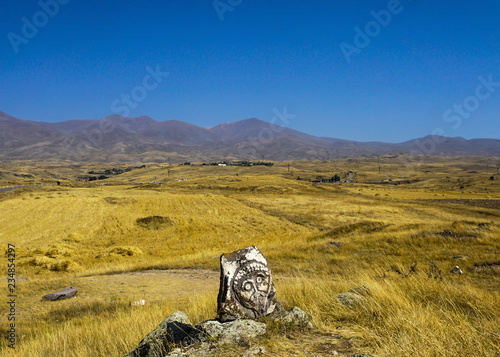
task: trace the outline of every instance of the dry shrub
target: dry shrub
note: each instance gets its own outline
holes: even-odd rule
[[[46,270],[57,272],[74,272],[80,270],[80,266],[75,262],[71,260],[58,260],[52,259],[46,256],[38,256],[31,259],[25,261],[21,263],[22,266],[37,267]]]
[[[52,258],[56,258],[61,256],[68,257],[72,256],[74,253],[75,249],[72,247],[68,245],[52,245],[45,253],[44,255],[49,257]]]
[[[139,248],[132,246],[124,246],[120,247],[116,247],[111,250],[110,253],[113,254],[124,256],[142,255],[143,253]]]
[[[21,263],[21,265],[35,267],[40,267],[46,269],[52,264],[53,260],[45,256],[38,256]]]
[[[62,272],[74,272],[79,270],[80,266],[76,263],[74,261],[68,260],[62,260],[64,261],[59,261],[54,263],[49,266],[49,270],[51,271]]]

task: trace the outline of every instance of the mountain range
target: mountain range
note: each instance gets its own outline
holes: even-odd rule
[[[220,124],[211,128],[202,127],[176,120],[158,121],[146,116],[132,118],[114,115],[98,120],[70,120],[56,123],[38,122],[19,119],[0,112],[0,160],[45,160],[52,159],[72,161],[117,162],[162,162],[242,160],[275,160],[330,159],[344,157],[391,155],[446,156],[471,155],[486,156],[500,156],[500,139],[474,139],[468,140],[458,137],[429,136],[400,143],[364,142],[314,136],[254,118]]]

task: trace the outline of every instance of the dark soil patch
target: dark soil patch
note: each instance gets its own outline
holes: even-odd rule
[[[163,229],[169,227],[173,225],[173,221],[168,217],[160,216],[150,216],[146,217],[140,218],[136,220],[136,224],[141,227],[144,228],[151,230],[156,230]]]

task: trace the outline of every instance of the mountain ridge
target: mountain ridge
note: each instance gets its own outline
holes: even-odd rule
[[[39,122],[19,119],[0,111],[0,160],[59,159],[74,161],[113,161],[122,162],[141,161],[164,162],[171,159],[180,161],[237,160],[268,160],[327,159],[360,156],[373,156],[391,154],[401,154],[418,156],[437,155],[456,156],[463,155],[500,156],[500,139],[466,139],[459,137],[426,136],[397,143],[386,143],[378,141],[360,142],[350,140],[315,136],[255,118],[251,118],[217,125],[209,128],[177,120],[158,121],[148,116],[126,117],[115,114],[101,119],[73,119],[55,123]]]

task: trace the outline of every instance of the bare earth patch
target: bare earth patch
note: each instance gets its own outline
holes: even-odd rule
[[[157,301],[168,299],[187,299],[198,294],[218,289],[219,279],[219,273],[211,270],[187,269],[173,269],[171,270],[152,270],[122,273],[118,274],[93,276],[77,278],[74,285],[81,283],[82,287],[79,291],[79,298],[86,299],[108,299],[112,298],[120,300],[145,300],[146,302]]]

